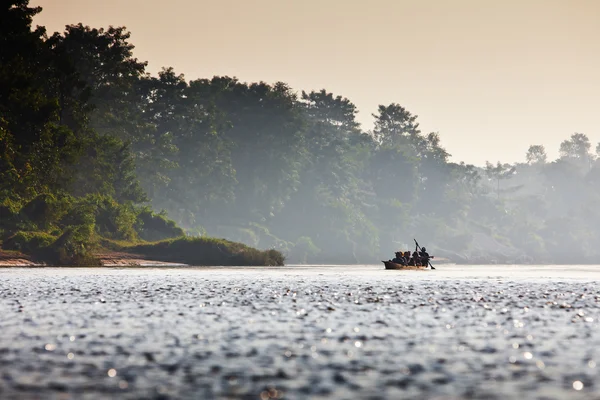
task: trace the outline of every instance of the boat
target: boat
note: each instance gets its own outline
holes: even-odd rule
[[[428,266],[408,266],[400,264],[395,263],[390,261],[381,261],[385,264],[385,269],[396,270],[426,270]]]

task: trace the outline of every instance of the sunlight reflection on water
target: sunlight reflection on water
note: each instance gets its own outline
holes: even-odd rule
[[[456,397],[487,398],[588,398],[599,395],[597,361],[600,357],[600,332],[598,326],[600,266],[463,266],[439,264],[435,271],[388,271],[381,265],[339,266],[297,266],[262,268],[12,268],[0,269],[0,332],[0,364],[2,372],[0,379],[1,397],[26,397],[35,394],[105,397],[146,398],[172,397],[185,398],[243,397],[318,398],[391,398]]]

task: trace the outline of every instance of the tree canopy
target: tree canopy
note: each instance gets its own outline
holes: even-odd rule
[[[357,108],[347,97],[324,90],[298,92],[283,82],[243,82],[228,76],[191,80],[168,66],[155,76],[146,73],[146,63],[135,58],[129,32],[123,27],[93,28],[80,24],[68,25],[64,31],[48,35],[43,27],[32,27],[32,19],[42,9],[29,7],[27,0],[12,0],[0,7],[0,214],[0,232],[6,237],[17,229],[8,216],[54,203],[52,224],[40,217],[34,230],[49,224],[64,227],[85,223],[79,212],[89,206],[106,217],[103,223],[96,219],[94,230],[125,238],[137,235],[126,224],[136,224],[127,210],[164,211],[190,234],[218,236],[266,249],[273,248],[286,252],[292,262],[374,262],[396,250],[408,250],[416,236],[439,254],[472,260],[513,260],[523,256],[543,262],[597,262],[600,214],[596,209],[600,176],[599,152],[584,133],[575,133],[559,145],[560,158],[550,162],[543,145],[530,145],[521,164],[489,163],[483,168],[451,161],[438,132],[421,133],[418,117],[398,103],[380,105],[374,114],[374,129],[366,132],[356,120]]]

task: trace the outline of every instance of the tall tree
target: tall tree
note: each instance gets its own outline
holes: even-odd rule
[[[387,106],[379,105],[377,114],[373,114],[375,121],[373,134],[378,142],[385,146],[390,145],[406,143],[407,141],[416,142],[420,135],[419,125],[416,121],[418,116],[412,114],[403,107],[395,103],[393,103]]]
[[[590,153],[591,145],[589,138],[585,134],[579,133],[575,133],[567,140],[561,142],[559,151],[561,158],[575,163],[587,172],[591,168],[591,164],[593,161],[593,154]]]
[[[374,252],[377,247],[374,228],[364,213],[364,205],[368,197],[361,174],[368,157],[368,147],[372,139],[361,132],[359,124],[356,120],[356,106],[347,99],[322,90],[308,93],[302,92],[301,103],[304,107],[305,133],[306,152],[300,175],[300,185],[278,217],[273,221],[276,227],[274,231],[294,242],[299,238],[319,239],[319,245],[351,262]]]
[[[546,163],[547,159],[547,155],[545,149],[543,145],[531,145],[528,149],[526,156],[527,163],[531,165],[542,165]]]
[[[186,228],[193,228],[203,224],[211,224],[216,217],[210,211],[215,207],[233,200],[233,192],[236,182],[230,156],[230,145],[224,138],[223,133],[227,126],[214,108],[201,83],[193,81],[188,84],[182,75],[177,75],[171,67],[160,71],[158,78],[148,78],[149,99],[144,113],[148,123],[155,127],[156,136],[166,138],[172,145],[173,152],[166,159],[173,164],[164,172],[162,179],[148,179],[154,185],[148,188],[152,194],[152,203],[156,208],[167,210],[173,218]]]
[[[133,56],[134,47],[129,41],[131,35],[125,27],[93,28],[81,24],[66,26],[64,33],[56,33],[48,40],[54,51],[60,58],[64,67],[60,69],[63,73],[59,80],[62,99],[68,89],[67,97],[85,100],[87,108],[84,112],[87,125],[101,134],[115,136],[125,142],[131,143],[131,147],[139,177],[147,191],[153,188],[152,182],[158,182],[173,165],[169,160],[175,149],[171,141],[172,136],[160,134],[147,116],[146,109],[154,96],[152,80],[145,72],[146,62],[142,62]],[[82,114],[72,108],[68,102],[61,100],[61,115],[64,123],[74,128],[72,115]],[[73,82],[77,79],[81,80],[78,85],[69,84],[65,90],[61,84]]]
[[[27,200],[44,191],[58,189],[68,178],[65,167],[72,159],[78,149],[71,131],[59,127],[57,100],[55,93],[49,90],[47,83],[50,77],[49,73],[52,69],[52,55],[45,41],[45,30],[42,26],[32,30],[32,18],[41,11],[40,7],[31,8],[26,0],[4,2],[0,9],[0,133],[2,156],[3,160],[0,164],[0,175],[3,179],[0,183],[0,194],[8,198]]]
[[[515,167],[508,164],[502,164],[499,160],[496,165],[490,163],[486,161],[485,171],[488,177],[496,182],[496,186],[497,198],[500,199],[500,181],[505,180],[510,178],[514,175],[516,171]]]
[[[304,157],[304,143],[302,109],[297,100],[297,96],[288,85],[280,82],[272,85],[263,82],[250,84],[240,83],[237,79],[226,77],[216,77],[211,80],[197,80],[198,91],[202,85],[209,94],[211,100],[229,122],[230,126],[224,133],[224,138],[231,143],[231,158],[238,182],[235,188],[235,206],[222,211],[231,219],[251,220],[263,223],[279,212],[289,197],[298,188],[300,164]]]

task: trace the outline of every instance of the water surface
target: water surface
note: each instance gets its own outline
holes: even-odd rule
[[[132,269],[0,268],[0,398],[276,398],[416,398],[458,399],[463,398],[599,398],[600,338],[598,327],[600,266],[463,266],[439,265],[435,271],[385,271],[381,265],[367,266],[293,266],[277,268],[140,268]]]

